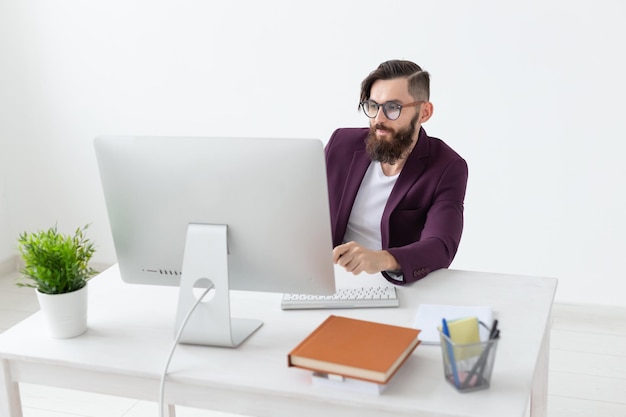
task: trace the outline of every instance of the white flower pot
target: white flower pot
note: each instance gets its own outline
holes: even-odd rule
[[[87,329],[87,314],[88,284],[81,289],[73,292],[62,294],[46,294],[36,291],[39,303],[46,322],[49,333],[52,338],[62,339],[75,337],[84,333]]]

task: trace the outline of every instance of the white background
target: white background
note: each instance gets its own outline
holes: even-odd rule
[[[315,137],[326,141],[336,127],[365,126],[368,120],[356,111],[361,80],[382,61],[397,58],[413,60],[431,73],[435,116],[424,126],[430,135],[442,138],[467,159],[470,168],[464,236],[452,268],[559,277],[557,301],[625,305],[623,259],[626,246],[626,169],[623,162],[626,120],[625,3],[619,0],[469,1],[347,1],[319,2],[277,1],[0,0],[0,262],[15,255],[15,239],[20,232],[57,225],[66,233],[90,222],[89,236],[99,245],[94,261],[113,264],[115,257],[91,139],[100,134]]]

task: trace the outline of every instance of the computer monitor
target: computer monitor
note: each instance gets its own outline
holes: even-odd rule
[[[227,346],[237,346],[262,324],[258,320],[230,318],[230,290],[319,294],[332,294],[335,287],[326,174],[322,142],[315,139],[109,136],[100,136],[93,140],[117,259],[122,279],[127,283],[180,286],[176,324],[180,326],[187,311],[195,304],[197,288],[214,286],[210,301],[200,303],[190,318],[180,339],[181,343]]]

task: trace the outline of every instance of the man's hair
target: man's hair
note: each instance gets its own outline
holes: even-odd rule
[[[390,60],[382,63],[363,80],[361,86],[360,102],[370,99],[371,88],[375,81],[382,80],[387,80],[404,77],[408,78],[408,85],[409,93],[413,96],[416,101],[428,101],[430,94],[430,77],[428,72],[422,70],[420,66],[410,61],[404,60]]]

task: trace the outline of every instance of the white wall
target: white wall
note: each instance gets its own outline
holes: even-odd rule
[[[9,179],[12,174],[9,165],[11,151],[11,143],[15,143],[15,139],[12,120],[14,115],[12,102],[17,98],[12,90],[10,79],[16,79],[12,66],[8,65],[6,59],[7,51],[12,51],[10,39],[15,26],[6,22],[6,4],[0,3],[0,58],[0,78],[0,272],[2,268],[2,263],[9,258],[14,251],[13,231],[10,222],[11,216],[8,195]]]
[[[70,231],[82,224],[93,223],[89,233],[99,244],[97,262],[113,263],[115,259],[91,141],[98,134],[143,134],[319,137],[325,141],[337,126],[366,126],[367,120],[356,111],[360,81],[382,61],[393,58],[410,58],[431,72],[435,114],[425,127],[431,135],[443,138],[469,161],[470,175],[466,205],[466,228],[454,268],[560,277],[557,301],[625,305],[621,255],[626,245],[626,171],[623,162],[626,92],[624,50],[626,4],[619,0],[505,2],[497,0],[469,1],[339,1],[333,2],[251,1],[6,0],[0,3],[0,164],[0,260],[12,256],[15,237],[21,230],[47,227],[58,221],[59,228]]]

